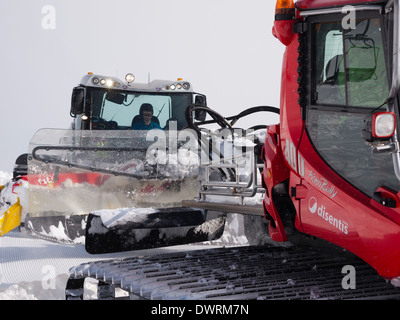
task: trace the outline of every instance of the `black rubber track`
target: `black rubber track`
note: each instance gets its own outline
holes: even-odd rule
[[[175,300],[210,299],[215,300],[312,299],[400,299],[400,289],[393,286],[387,281],[377,275],[376,271],[357,257],[350,255],[327,254],[301,247],[293,248],[286,248],[270,246],[248,246],[244,247],[222,248],[123,259],[82,264],[71,269],[66,292],[67,299],[77,297],[75,293],[79,291],[76,283],[83,283],[83,279],[87,277],[98,279],[104,286],[104,283],[124,289],[133,295],[148,299],[171,299]],[[346,282],[348,273],[341,273],[346,265],[354,266],[356,289],[343,289],[342,281]]]

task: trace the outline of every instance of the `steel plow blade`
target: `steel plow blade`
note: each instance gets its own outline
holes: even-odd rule
[[[48,166],[62,170],[84,170],[118,176],[124,176],[139,179],[180,179],[197,176],[199,165],[199,148],[197,144],[197,137],[189,132],[184,135],[179,131],[146,130],[97,130],[91,131],[51,129],[41,129],[35,134],[30,143],[28,160],[30,173],[39,173]]]
[[[70,216],[60,215],[56,216],[52,215],[37,217],[32,217],[28,215],[25,220],[25,228],[27,232],[37,237],[56,242],[70,244],[78,244],[83,245],[85,242],[85,228],[88,215],[74,215]]]
[[[223,234],[225,223],[225,216],[221,215],[217,213],[194,208],[186,208],[178,207],[176,208],[159,209],[145,208],[135,208],[115,210],[103,210],[89,214],[87,223],[85,247],[87,252],[93,254],[97,254],[145,249],[185,244],[214,240],[219,238]]]
[[[27,209],[29,216],[26,225],[34,234],[62,242],[83,242],[86,221],[88,213],[104,209],[116,210],[120,208],[167,208],[179,206],[182,200],[191,199],[198,195],[198,154],[196,148],[189,150],[184,143],[168,144],[177,132],[172,131],[167,133],[161,131],[153,133],[129,130],[125,131],[89,131],[50,129],[40,129],[31,139],[28,157],[28,201]]]

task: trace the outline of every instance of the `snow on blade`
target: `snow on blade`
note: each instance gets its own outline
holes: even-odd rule
[[[4,185],[9,181],[11,180],[12,176],[12,174],[7,172],[0,171],[0,185]]]
[[[96,215],[100,217],[102,221],[104,226],[108,228],[118,225],[124,224],[128,222],[142,222],[146,220],[150,214],[160,211],[153,208],[138,208],[132,207],[134,208],[123,208],[112,210],[108,210],[106,209],[93,212]]]
[[[2,218],[2,215],[13,205],[20,199],[20,203],[22,207],[21,219],[23,220],[27,213],[27,200],[28,186],[28,182],[22,179],[15,181],[11,180],[12,175],[5,172],[0,172],[0,185],[4,185],[4,189],[0,193],[0,218]]]

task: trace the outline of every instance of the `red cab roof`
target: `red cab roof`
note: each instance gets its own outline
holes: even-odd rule
[[[328,0],[299,0],[295,2],[297,9],[303,10],[332,7],[338,7],[347,5],[366,4],[371,4],[384,3],[387,1],[381,0]]]

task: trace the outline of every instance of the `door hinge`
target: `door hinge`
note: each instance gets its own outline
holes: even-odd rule
[[[298,22],[293,25],[293,31],[294,33],[298,33],[300,34],[304,33],[308,31],[308,23],[304,22]]]
[[[308,189],[303,185],[296,185],[295,187],[291,187],[291,197],[293,197],[297,200],[305,199],[308,193]]]

